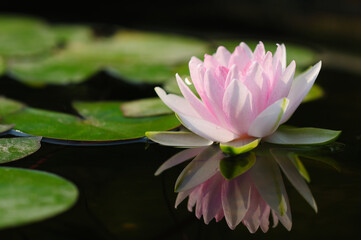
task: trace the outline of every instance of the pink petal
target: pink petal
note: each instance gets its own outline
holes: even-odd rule
[[[238,137],[236,134],[228,130],[210,122],[202,119],[198,117],[195,117],[183,114],[178,114],[178,116],[182,124],[191,131],[200,136],[215,142],[228,142]]]
[[[166,94],[166,92],[161,88],[156,86],[155,90],[158,95],[163,102],[171,109],[176,113],[179,114],[184,114],[195,117],[200,117],[198,113],[189,103],[186,99],[183,98],[173,94]]]
[[[177,196],[175,204],[175,208],[177,208],[180,203],[191,194],[194,189],[190,189],[188,190],[183,192],[179,192]]]
[[[261,214],[260,210],[261,210],[259,205],[260,201],[262,201],[261,197],[253,185],[251,192],[250,205],[245,216],[242,221],[243,223],[248,229],[251,233],[255,233],[259,227],[260,223],[260,218]]]
[[[296,65],[295,61],[292,61],[283,73],[282,75],[275,84],[275,85],[271,94],[268,101],[268,105],[273,103],[277,100],[284,97],[287,97],[289,93],[292,83],[293,78],[294,76]]]
[[[310,69],[306,72],[296,77],[292,84],[288,97],[290,104],[289,102],[289,107],[285,113],[281,121],[281,124],[287,121],[292,115],[300,104],[304,98],[308,93],[312,87],[318,75],[321,68],[321,61],[320,61]]]
[[[214,56],[220,64],[226,67],[227,67],[231,56],[231,54],[225,47],[221,46],[219,47],[218,47],[217,51]]]
[[[200,101],[200,99],[196,96],[195,95],[184,82],[178,74],[176,74],[176,78],[180,89],[182,94],[189,103],[197,112],[201,118],[217,124],[218,122],[217,120],[207,108],[204,104],[204,103]]]
[[[253,54],[253,59],[260,63],[262,63],[265,56],[265,51],[264,44],[260,41],[258,45],[256,47]]]
[[[250,126],[248,131],[248,135],[255,137],[264,137],[269,135],[273,133],[278,127],[280,123],[280,121],[287,108],[289,102],[287,98],[284,98],[277,101],[271,105],[262,112],[255,118]]]
[[[234,65],[236,65],[238,69],[239,69],[242,73],[251,61],[251,58],[248,54],[245,49],[240,46],[237,46],[235,50],[231,56],[229,61],[228,66],[229,68]]]
[[[202,99],[203,93],[203,83],[204,71],[203,62],[197,58],[196,57],[192,57],[189,63],[189,68],[191,79],[197,91],[197,92],[200,96]]]
[[[248,89],[240,80],[234,79],[229,85],[226,90],[224,94],[223,101],[223,110],[225,114],[229,120],[229,122],[237,132],[240,135],[246,133],[252,119],[252,94]]]

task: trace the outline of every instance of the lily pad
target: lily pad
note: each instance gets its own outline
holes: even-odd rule
[[[3,97],[0,96],[0,117],[16,112],[22,109],[24,106],[23,104],[17,101]]]
[[[145,132],[150,129],[157,131],[169,130],[179,125],[179,122],[174,115],[170,115],[155,117],[133,118],[125,118],[119,108],[122,102],[78,102],[74,104],[75,109],[85,118],[81,118],[68,114],[25,107],[16,112],[2,116],[2,123],[11,124],[15,124],[14,129],[30,135],[39,136],[55,139],[78,141],[111,141],[124,140],[144,137]]]
[[[143,99],[131,101],[124,103],[121,105],[121,109],[125,117],[142,117],[155,116],[162,115],[171,114],[174,112],[168,108],[160,99],[161,98],[146,98],[148,99]]]
[[[91,28],[87,26],[83,25],[56,25],[51,27],[51,29],[55,36],[56,41],[60,43],[77,42],[86,42],[92,40],[93,36],[93,33]]]
[[[0,170],[0,181],[1,185],[0,192],[0,229],[22,225],[42,220],[56,215],[69,209],[76,201],[78,194],[77,188],[73,184],[66,180],[53,174],[32,170],[3,167]]]
[[[56,55],[42,58],[35,60],[22,60],[12,61],[8,63],[8,73],[15,78],[30,85],[59,84],[79,83],[89,78],[99,70],[98,63],[84,60],[81,56],[78,56],[68,52],[63,52]]]
[[[186,37],[170,35],[139,32],[121,31],[112,37],[106,38],[95,39],[88,41],[75,41],[76,36],[72,36],[63,29],[65,33],[60,31],[57,35],[58,39],[69,40],[68,45],[61,51],[54,52],[54,54],[43,58],[20,60],[19,59],[13,60],[8,63],[8,70],[11,75],[19,80],[32,85],[49,83],[54,84],[59,84],[78,83],[86,80],[93,74],[102,69],[106,70],[111,75],[133,83],[147,83],[156,84],[167,81],[175,75],[178,63],[182,63],[194,55],[199,55],[206,51],[207,43],[198,40]]]
[[[52,32],[46,24],[40,20],[33,18],[22,17],[16,16],[0,16],[0,55],[5,56],[3,57],[29,55],[43,52],[52,48],[55,44],[55,40],[54,36]]]
[[[246,172],[255,164],[256,160],[256,156],[254,152],[249,153],[236,156],[223,158],[220,162],[220,171],[223,176],[227,179],[230,180],[235,178],[241,175]]]
[[[14,125],[10,124],[0,124],[0,134],[4,134],[3,133],[8,131],[14,127]]]
[[[0,141],[0,163],[4,163],[20,159],[25,157],[37,151],[40,147],[40,142],[41,138],[37,137],[21,137],[17,138],[1,138]]]
[[[3,58],[0,57],[0,77],[5,71],[5,63],[3,59]]]

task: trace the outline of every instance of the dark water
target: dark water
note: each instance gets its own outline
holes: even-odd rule
[[[152,144],[147,150],[144,143],[135,143],[117,146],[99,147],[90,147],[60,146],[44,143],[40,151],[24,159],[5,165],[26,168],[33,168],[58,174],[76,184],[80,192],[80,197],[76,205],[67,212],[48,220],[16,228],[0,231],[0,239],[160,239],[336,239],[340,238],[347,239],[356,236],[361,226],[359,219],[361,212],[361,160],[361,76],[325,68],[321,72],[316,82],[324,88],[326,95],[323,99],[301,105],[289,123],[296,126],[311,126],[344,131],[338,141],[346,144],[344,151],[333,155],[334,159],[339,163],[341,170],[337,171],[328,165],[310,160],[303,161],[311,176],[310,187],[318,205],[319,211],[317,215],[289,183],[285,180],[293,217],[293,226],[290,233],[281,225],[264,234],[259,230],[254,234],[250,234],[246,228],[241,224],[233,231],[228,228],[224,220],[218,223],[212,221],[208,226],[186,210],[186,204],[182,203],[177,209],[173,209],[176,195],[173,191],[174,183],[184,164],[174,168],[157,177],[153,175],[158,166],[179,150]],[[72,113],[71,100],[124,100],[154,95],[152,86],[134,86],[126,84],[101,73],[85,83],[66,87],[49,87],[37,89],[29,88],[11,79],[4,77],[0,80],[0,94],[25,102],[31,106]]]

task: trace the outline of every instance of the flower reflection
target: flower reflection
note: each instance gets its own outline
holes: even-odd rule
[[[291,211],[287,194],[282,177],[281,170],[289,181],[317,213],[317,205],[305,180],[309,179],[308,174],[299,159],[297,151],[292,151],[282,148],[263,147],[248,153],[230,157],[225,155],[216,145],[205,147],[185,150],[177,154],[164,163],[157,171],[156,175],[169,168],[194,157],[192,161],[188,164],[179,176],[176,183],[175,189],[178,194],[175,206],[177,206],[188,197],[188,211],[194,211],[197,218],[202,218],[207,225],[213,218],[218,222],[224,217],[229,227],[233,229],[242,222],[252,234],[260,228],[264,232],[268,231],[272,217],[273,227],[277,226],[279,222],[289,231],[292,226]]]

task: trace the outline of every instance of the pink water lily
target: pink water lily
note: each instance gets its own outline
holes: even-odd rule
[[[181,122],[190,132],[184,132],[175,137],[174,133],[158,132],[147,132],[148,138],[165,145],[184,146],[184,147],[209,145],[215,142],[219,142],[221,147],[225,152],[237,154],[251,149],[257,146],[261,139],[275,143],[281,143],[286,141],[277,132],[278,127],[289,119],[300,104],[311,88],[321,68],[321,61],[304,73],[294,78],[296,64],[293,60],[287,67],[286,62],[286,49],[284,45],[278,45],[275,53],[266,52],[263,44],[261,41],[253,51],[243,42],[231,53],[225,48],[220,46],[214,55],[205,55],[203,62],[196,57],[192,57],[189,63],[191,82],[187,79],[183,80],[177,73],[176,79],[183,97],[173,94],[168,94],[160,87],[155,88],[157,94],[166,105],[175,112]],[[193,93],[188,87],[193,84],[199,96]],[[179,139],[181,134],[185,136],[184,140]],[[294,137],[286,134],[285,138]],[[295,144],[303,144],[297,140]],[[316,139],[314,143],[318,143]]]

